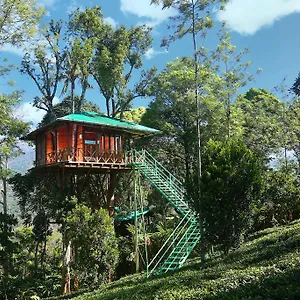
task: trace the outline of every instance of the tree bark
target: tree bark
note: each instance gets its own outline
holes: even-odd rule
[[[64,248],[63,267],[62,276],[61,289],[61,293],[65,295],[71,293],[71,285],[70,278],[71,280],[70,272],[71,252],[71,242],[66,239],[66,236],[64,232],[63,241]]]
[[[114,196],[117,180],[117,173],[115,172],[111,172],[109,175],[108,180],[107,197],[107,207],[109,214],[109,216],[113,216],[114,214]]]
[[[195,15],[196,3],[192,0],[193,9],[192,20],[192,30],[194,57],[195,86],[194,89],[195,94],[195,98],[197,113],[197,122],[196,120],[197,126],[196,125],[197,133],[197,175],[198,181],[197,179],[198,197],[198,203],[199,209],[198,211],[199,215],[199,219],[201,239],[201,260],[203,264],[205,261],[205,252],[204,233],[203,222],[204,224],[203,215],[201,209],[201,185],[200,185],[202,177],[202,168],[201,145],[201,131],[200,124],[201,120],[200,109],[200,104],[198,92],[199,80],[198,57],[197,51],[196,30],[196,17]]]

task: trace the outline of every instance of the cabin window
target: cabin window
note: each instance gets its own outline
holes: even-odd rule
[[[84,155],[90,157],[94,157],[96,152],[96,141],[94,140],[84,140]]]
[[[122,151],[121,136],[112,134],[111,135],[100,132],[94,131],[90,128],[85,130],[83,135],[84,155],[86,157],[93,157],[96,159],[105,153],[118,153]]]
[[[95,145],[96,143],[96,141],[94,140],[85,140],[85,144],[88,145]]]

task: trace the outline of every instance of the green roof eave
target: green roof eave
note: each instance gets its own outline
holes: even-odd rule
[[[60,123],[65,122],[72,122],[76,123],[87,124],[91,126],[95,126],[111,128],[112,129],[124,131],[134,135],[147,136],[153,135],[161,133],[159,130],[141,125],[122,120],[115,119],[110,117],[104,116],[94,112],[84,112],[78,113],[70,114],[60,118],[58,118],[53,122],[43,127],[38,128],[27,135],[23,140],[33,140],[36,135],[40,133],[55,127]]]
[[[84,123],[97,126],[104,126],[123,130],[141,135],[146,135],[159,134],[160,132],[159,130],[141,125],[122,120],[120,120],[113,118],[101,115],[97,113],[91,112],[83,112],[81,113],[76,113],[65,116],[57,119],[59,121],[68,121],[73,122]]]

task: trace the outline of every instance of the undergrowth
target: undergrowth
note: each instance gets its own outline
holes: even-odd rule
[[[134,275],[125,277],[111,284],[102,287],[98,290],[75,297],[74,300],[94,300],[127,299],[136,300],[189,299],[265,299],[300,299],[300,220],[288,225],[269,229],[256,233],[238,250],[231,252],[228,256],[215,258],[202,265],[198,259],[190,260],[186,266],[175,272],[171,272],[164,275],[146,279],[145,275]]]

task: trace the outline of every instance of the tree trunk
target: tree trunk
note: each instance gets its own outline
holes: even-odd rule
[[[7,181],[8,163],[8,159],[6,156],[4,159],[4,162],[1,160],[2,177],[3,191],[2,189],[3,207],[3,212],[5,217],[7,217],[8,212],[7,197]],[[4,227],[4,232],[7,233],[7,227],[5,222]]]
[[[46,255],[47,243],[47,224],[46,226],[46,230],[43,243],[43,247],[41,255],[41,266],[42,270],[44,268],[44,264]]]
[[[71,85],[71,94],[72,108],[72,112],[74,115],[75,111],[75,103],[74,94],[75,86],[75,82],[76,81],[72,80]]]
[[[2,201],[3,207],[4,221],[3,228],[3,232],[5,239],[8,239],[8,232],[7,219],[8,215],[7,194],[7,182],[8,162],[8,158],[6,157],[5,156],[4,161],[2,159],[0,160],[2,176],[2,183],[3,187],[2,194],[3,203]],[[11,258],[9,254],[5,252],[6,259],[4,259],[3,267],[5,276],[8,276],[10,272],[11,266]]]
[[[34,257],[35,270],[37,270],[38,266],[38,252],[39,242],[36,242],[35,252]]]
[[[63,238],[63,247],[64,251],[63,262],[62,279],[61,286],[61,293],[65,295],[66,294],[70,294],[71,290],[71,286],[70,277],[71,279],[70,272],[71,252],[71,242],[66,239],[66,235],[64,231]]]
[[[116,186],[117,180],[117,173],[115,172],[111,172],[109,175],[108,179],[107,192],[107,207],[109,214],[109,216],[113,216],[114,214],[114,194]]]
[[[196,17],[195,15],[196,3],[192,0],[193,9],[192,20],[192,26],[193,32],[192,30],[194,53],[194,61],[195,83],[195,87],[194,87],[197,116],[196,126],[197,132],[197,179],[198,199],[199,212],[198,210],[199,215],[199,219],[201,239],[201,260],[203,264],[205,261],[205,253],[204,232],[203,224],[204,222],[203,215],[201,209],[201,185],[200,185],[202,177],[202,168],[201,145],[201,131],[200,124],[201,120],[200,109],[200,104],[198,92],[199,80],[198,57],[197,51],[196,30],[195,26],[196,24]]]

